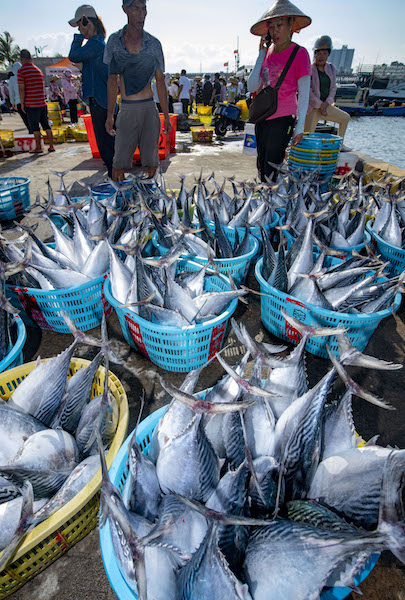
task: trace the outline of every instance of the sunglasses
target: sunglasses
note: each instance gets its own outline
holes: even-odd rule
[[[87,26],[89,22],[89,20],[84,16],[83,18],[82,16],[81,23],[83,26]]]
[[[314,54],[316,54],[323,51],[327,51],[330,55],[331,50],[330,52],[330,49],[326,48],[322,48],[320,49],[316,49],[314,52]]]

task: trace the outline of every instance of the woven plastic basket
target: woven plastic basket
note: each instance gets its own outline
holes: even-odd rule
[[[23,215],[30,208],[30,198],[29,187],[30,179],[25,177],[0,177],[0,221],[4,221],[14,219]]]
[[[22,311],[21,316],[28,325],[38,326],[42,329],[62,333],[70,332],[60,312],[64,310],[80,330],[86,331],[96,327],[101,323],[103,312],[109,317],[111,309],[103,294],[103,283],[109,273],[103,275],[87,283],[73,288],[45,291],[41,289],[27,288],[16,286],[6,285],[6,292],[10,298],[13,305]]]
[[[137,596],[130,589],[121,573],[113,548],[109,524],[107,522],[105,526],[100,529],[100,543],[102,558],[107,576],[114,592],[120,600],[136,600]],[[127,459],[128,457],[128,448],[132,435],[132,433],[124,443],[116,457],[109,471],[110,478],[113,484],[122,492],[128,473]],[[139,425],[137,433],[137,440],[144,452],[147,453],[149,448],[151,437],[154,429],[168,407],[164,406],[149,416],[143,421]],[[323,591],[321,595],[321,600],[342,600],[351,594],[351,590],[347,588],[328,588]],[[357,586],[367,577],[377,562],[379,555],[374,553],[369,559],[361,573],[355,577],[355,582]],[[204,391],[198,396],[205,397]]]
[[[394,275],[400,275],[405,269],[405,250],[394,246],[386,242],[377,234],[372,230],[372,222],[370,221],[366,224],[366,228],[371,237],[371,249],[376,252],[376,254],[380,255],[384,261],[389,261],[389,264],[384,268]]]
[[[183,328],[169,327],[148,321],[118,303],[112,295],[110,282],[107,278],[104,287],[104,292],[107,300],[116,311],[125,339],[130,346],[140,352],[158,366],[166,370],[174,372],[186,372],[201,367],[221,349],[227,327],[228,321],[236,309],[237,305],[237,299],[233,300],[226,311],[217,317],[202,324],[192,325]],[[229,280],[222,276],[212,276],[206,280],[206,291],[225,291],[230,290]],[[197,270],[188,264],[182,264],[182,270]]]
[[[214,259],[214,262],[218,268],[219,272],[227,276],[231,273],[233,279],[236,285],[239,285],[244,282],[248,272],[252,258],[256,255],[259,246],[258,242],[254,236],[249,235],[249,252],[239,257],[226,259]],[[201,265],[204,266],[208,263],[208,259],[205,258],[187,254],[181,254],[182,259],[192,261]],[[157,231],[155,231],[152,236],[152,243],[157,249],[160,255],[162,256],[167,253],[168,249],[158,243]],[[233,245],[235,242],[235,230],[230,230],[228,238]]]
[[[313,305],[305,303],[276,289],[268,284],[262,276],[263,258],[257,263],[255,272],[256,278],[260,285],[261,297],[261,319],[264,326],[273,334],[297,345],[302,338],[298,331],[289,324],[281,314],[281,309],[306,325],[317,327],[329,327],[342,326],[348,329],[347,333],[353,345],[360,351],[364,350],[371,336],[382,319],[390,316],[399,309],[401,302],[401,294],[397,294],[392,308],[380,311],[370,315],[364,314],[357,314],[341,313],[323,309]],[[324,358],[328,358],[326,347],[327,343],[335,355],[339,356],[338,344],[335,336],[329,337],[317,337],[309,338],[306,345],[306,350],[310,353]]]
[[[48,519],[33,529],[26,537],[16,553],[14,561],[5,571],[0,572],[0,599],[6,598],[24,584],[46,568],[77,542],[87,535],[97,524],[99,504],[99,496],[98,491],[101,485],[101,473],[100,469],[87,486],[73,499]],[[111,465],[121,446],[126,436],[128,423],[128,403],[126,394],[122,385],[118,378],[109,371],[109,390],[119,406],[119,420],[117,430],[107,455],[107,465]],[[6,401],[17,386],[35,368],[35,361],[0,374],[0,397]],[[92,391],[92,397],[102,394],[104,382],[104,368],[100,367],[97,372],[94,381]],[[77,370],[90,364],[88,360],[73,358],[71,362],[69,376],[73,375]]]
[[[14,325],[12,326],[13,334],[15,331],[17,336],[14,344],[10,346],[10,348],[6,356],[0,362],[0,373],[8,369],[10,369],[20,365],[23,363],[23,356],[22,352],[27,337],[26,330],[25,326],[22,320],[18,315],[14,315],[15,321]]]

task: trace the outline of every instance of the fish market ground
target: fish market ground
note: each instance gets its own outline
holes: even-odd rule
[[[67,552],[63,557],[10,597],[16,600],[111,600],[115,598],[103,569],[97,529]],[[229,135],[224,142],[210,145],[191,145],[189,134],[177,134],[178,153],[163,161],[163,172],[168,188],[179,188],[179,173],[189,175],[185,183],[189,185],[202,169],[206,177],[214,171],[217,182],[222,183],[224,177],[236,176],[238,181],[256,176],[255,158],[241,154],[242,137]],[[354,416],[358,432],[366,439],[380,433],[379,444],[405,447],[405,369],[392,372],[375,372],[352,368],[349,373],[361,386],[390,402],[396,411],[382,410],[357,398],[354,403]],[[68,185],[79,179],[84,185],[94,185],[103,181],[105,176],[101,161],[92,158],[88,144],[73,143],[56,146],[56,153],[36,156],[24,153],[0,162],[0,176],[26,176],[31,178],[31,197],[33,202],[37,192],[47,198],[46,182],[49,170],[61,171],[72,168],[65,180]],[[124,366],[114,365],[112,369],[122,382],[128,395],[130,414],[129,432],[134,428],[142,390],[146,391],[147,401],[144,418],[168,401],[159,383],[159,375],[178,387],[184,379],[184,374],[168,373],[156,367],[148,360],[129,348],[124,340],[117,317],[113,314],[108,321],[109,334],[114,350],[124,362]],[[382,556],[374,570],[360,587],[364,600],[405,600],[405,569],[388,553]],[[367,346],[366,353],[379,358],[405,364],[405,302],[397,314],[382,322]],[[24,362],[33,360],[39,355],[43,358],[54,356],[71,343],[71,336],[29,329]],[[262,325],[260,318],[260,297],[250,294],[248,308],[240,304],[235,315],[238,320],[242,319],[252,336],[261,341],[278,342]],[[311,385],[315,384],[330,366],[327,360],[307,355],[308,372]],[[222,368],[215,363],[208,366],[200,378],[198,390],[211,386],[224,374]],[[224,356],[231,365],[242,356],[243,348],[230,333]],[[18,117],[5,116],[3,127],[16,129],[20,127]],[[81,345],[77,356],[92,359],[96,350]],[[40,219],[40,236],[43,240],[50,236],[50,228]],[[254,289],[258,289],[252,269],[247,284]],[[31,224],[36,222],[35,211],[23,220]],[[76,185],[72,195],[83,195],[82,187]],[[59,180],[51,174],[51,182],[56,190]]]

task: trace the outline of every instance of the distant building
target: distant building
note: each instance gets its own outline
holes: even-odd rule
[[[336,68],[338,74],[348,74],[352,73],[352,65],[355,49],[349,49],[347,45],[343,45],[341,49],[333,49],[330,55],[329,60]]]

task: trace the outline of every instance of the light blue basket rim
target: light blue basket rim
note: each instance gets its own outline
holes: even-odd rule
[[[230,303],[227,309],[218,316],[201,324],[190,325],[183,327],[167,326],[152,322],[145,319],[133,312],[128,308],[123,306],[112,296],[110,280],[108,276],[104,284],[104,294],[107,301],[114,309],[126,315],[145,329],[152,330],[157,333],[162,332],[181,335],[188,332],[198,332],[215,327],[215,325],[220,324],[229,319],[235,311],[238,303],[238,298],[233,299]],[[226,281],[230,285],[228,279],[221,274],[219,275],[215,275]]]
[[[86,291],[88,287],[102,282],[108,275],[109,271],[106,271],[105,273],[97,278],[93,279],[88,282],[75,287],[67,288],[63,288],[52,290],[42,290],[34,288],[10,285],[6,284],[6,289],[15,293],[21,292],[21,293],[34,296],[45,299],[50,296],[57,297],[54,299],[59,299],[67,295],[75,293],[80,293]]]
[[[247,228],[250,235],[256,235],[254,234],[260,235],[260,227],[258,226],[236,227],[231,227],[228,225],[221,225],[224,231],[228,231],[233,232],[238,229],[238,234],[243,232]],[[277,226],[279,222],[279,215],[275,211],[277,209],[274,209],[274,213],[273,219],[271,223],[262,227],[267,231]],[[206,221],[206,223],[211,229],[215,230],[215,223],[212,221]]]
[[[16,181],[14,184],[0,190],[0,194],[4,193],[8,193],[15,188],[25,185],[29,184],[31,181],[31,179],[27,177],[12,176],[8,177],[0,177],[0,184],[2,180],[23,180],[19,182]]]
[[[330,320],[331,314],[335,315],[334,320],[338,322],[340,316],[341,318],[353,321],[360,321],[364,323],[378,319],[381,320],[397,312],[400,306],[402,298],[401,294],[398,292],[395,297],[393,305],[389,308],[370,314],[353,314],[327,310],[294,297],[278,290],[267,283],[261,274],[263,262],[263,257],[256,263],[255,274],[256,278],[261,286],[266,290],[270,290],[272,295],[276,295],[285,301],[290,298],[299,302],[305,306],[310,310]],[[386,277],[382,277],[381,280],[386,280]]]
[[[17,329],[17,337],[16,341],[14,345],[10,351],[0,362],[0,372],[4,371],[15,361],[22,350],[24,346],[27,336],[26,329],[21,317],[15,314],[14,316]]]
[[[390,244],[384,240],[381,236],[374,231],[371,226],[371,221],[366,222],[366,228],[369,235],[375,239],[381,246],[385,247],[398,254],[397,258],[400,260],[402,259],[405,260],[405,249],[399,248]]]
[[[257,239],[251,234],[248,235],[249,243],[251,248],[248,253],[237,257],[232,258],[218,259],[214,259],[214,263],[220,267],[221,267],[222,263],[227,263],[236,264],[238,263],[245,264],[247,260],[250,260],[257,252],[259,248],[259,244]],[[187,261],[199,261],[208,262],[208,258],[204,257],[187,254],[181,254],[181,259]],[[152,243],[155,248],[160,252],[163,247],[167,251],[169,250],[158,243],[158,236],[157,231],[154,231],[152,235]]]
[[[111,586],[114,592],[120,600],[136,600],[137,596],[131,590],[125,580],[119,568],[117,559],[113,549],[109,523],[107,522],[104,527],[100,527],[99,531],[100,547],[104,568]],[[123,473],[127,462],[128,448],[133,432],[131,433],[124,442],[116,456],[109,470],[110,479],[113,485],[118,488]],[[147,436],[151,436],[160,419],[166,411],[169,404],[157,410],[140,422],[136,436],[138,443],[142,443]],[[321,600],[342,600],[348,596],[352,591],[347,588],[337,587],[324,590],[320,595]],[[365,568],[355,578],[356,585],[360,585],[370,573],[375,566],[380,555],[378,554],[372,554],[369,559]],[[203,396],[207,389],[195,395],[204,397]]]

